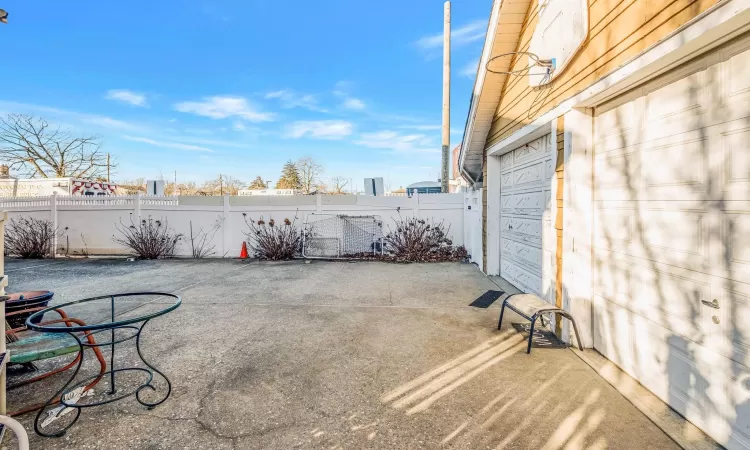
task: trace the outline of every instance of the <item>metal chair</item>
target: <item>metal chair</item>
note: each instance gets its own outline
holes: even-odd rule
[[[570,320],[573,326],[579,349],[583,350],[576,323],[572,316],[564,310],[555,306],[533,294],[514,294],[509,296],[503,301],[498,326],[498,331],[501,327],[504,313],[506,306],[515,312],[531,322],[528,344],[526,353],[530,354],[536,319],[538,318],[543,321],[542,314],[547,313],[552,313],[557,314]]]

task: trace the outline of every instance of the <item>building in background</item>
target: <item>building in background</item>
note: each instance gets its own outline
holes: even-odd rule
[[[422,182],[418,182],[410,185],[406,188],[407,195],[411,197],[414,193],[423,194],[436,194],[441,193],[441,182],[425,181]]]
[[[385,194],[384,186],[384,182],[382,177],[377,177],[373,178],[364,178],[364,185],[365,195],[372,196],[381,196]]]
[[[53,178],[23,179],[11,178],[9,174],[9,170],[7,166],[0,166],[0,197],[35,197],[50,196],[54,194],[63,195],[90,196],[101,196],[116,195],[117,187],[116,183],[110,183],[99,181],[69,178]]]
[[[281,196],[304,195],[304,193],[302,190],[290,189],[243,189],[238,191],[238,196]]]

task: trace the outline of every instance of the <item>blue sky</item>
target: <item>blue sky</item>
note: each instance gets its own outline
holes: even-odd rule
[[[0,26],[1,57],[0,64],[0,112],[33,113],[81,133],[101,135],[105,149],[118,157],[117,179],[168,177],[176,170],[179,181],[212,179],[220,173],[249,181],[259,175],[275,181],[285,161],[310,154],[325,166],[324,177],[347,176],[361,187],[363,177],[382,176],[395,188],[418,181],[436,179],[439,173],[442,72],[442,0],[383,0],[375,3],[347,0],[150,1],[144,2],[1,0],[0,6],[9,12],[9,25]],[[491,4],[489,0],[453,2],[452,146],[460,142]]]

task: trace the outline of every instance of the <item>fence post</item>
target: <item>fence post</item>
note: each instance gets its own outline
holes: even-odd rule
[[[414,204],[413,213],[415,218],[419,218],[420,208],[420,202],[419,198],[420,196],[419,192],[415,191],[412,195],[412,200],[413,198]]]
[[[58,225],[57,202],[57,192],[53,192],[50,201],[50,218],[54,232],[53,239],[53,248],[52,257],[55,258],[58,248]]]
[[[316,193],[315,195],[316,199],[316,213],[318,214],[322,214],[322,195]]]
[[[141,211],[141,193],[137,192],[135,196],[134,203],[134,211],[135,221],[138,222],[140,221]]]
[[[229,252],[228,247],[230,239],[230,221],[229,217],[230,207],[230,197],[228,193],[223,196],[223,210],[222,215],[223,219],[222,236],[222,257],[226,256]]]

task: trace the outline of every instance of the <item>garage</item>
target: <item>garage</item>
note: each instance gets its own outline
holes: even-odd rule
[[[555,249],[553,221],[551,214],[555,154],[550,133],[500,156],[500,206],[501,254],[500,275],[524,292],[534,293],[554,303],[555,289]]]
[[[696,425],[731,449],[750,449],[750,233],[750,40],[745,37],[687,63],[594,109],[594,347]]]

